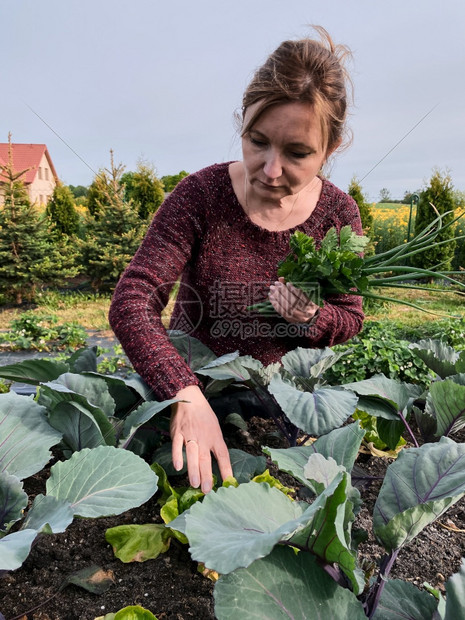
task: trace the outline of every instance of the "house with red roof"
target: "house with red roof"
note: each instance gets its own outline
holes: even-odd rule
[[[51,196],[58,181],[58,177],[54,166],[47,148],[45,144],[22,144],[12,143],[12,153],[14,169],[17,172],[28,169],[21,178],[27,189],[30,201],[33,203],[46,204]],[[9,155],[9,143],[0,143],[0,204],[3,204],[4,200],[1,186],[2,182],[1,167],[8,163]]]

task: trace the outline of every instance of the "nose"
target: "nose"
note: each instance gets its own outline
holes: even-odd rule
[[[275,179],[279,178],[282,174],[282,167],[281,160],[278,153],[274,152],[270,150],[267,154],[263,169],[266,176],[270,179]]]

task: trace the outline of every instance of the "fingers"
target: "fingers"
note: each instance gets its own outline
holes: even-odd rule
[[[186,457],[188,469],[188,474],[190,483],[192,487],[196,488],[200,486],[201,481],[201,477],[199,467],[199,445],[196,440],[188,440],[185,445],[186,445]]]
[[[216,459],[220,470],[221,478],[224,480],[229,477],[233,477],[233,473],[228,450],[226,445],[223,441],[223,446],[216,450],[214,453]]]
[[[195,488],[200,486],[203,493],[208,493],[212,488],[212,472],[211,453],[215,455],[218,461],[221,475],[223,478],[233,475],[228,451],[216,416],[208,402],[197,386],[189,386],[176,394],[182,401],[172,406],[171,429],[173,466],[179,471],[183,464],[183,446],[185,446],[188,473],[190,484]]]
[[[176,432],[172,432],[172,460],[174,468],[178,471],[182,470],[183,464],[183,438],[181,433]]]
[[[284,317],[288,322],[299,323],[304,323],[311,320],[318,308],[318,306],[309,300],[303,291],[294,286],[290,283],[285,284],[283,278],[279,278],[270,288],[269,299],[276,311]]]

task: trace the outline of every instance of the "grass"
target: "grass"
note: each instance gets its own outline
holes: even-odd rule
[[[39,314],[56,315],[59,323],[76,322],[87,330],[105,331],[110,329],[107,318],[111,299],[109,295],[84,294],[80,293],[64,294],[49,292],[38,298],[33,310]],[[430,291],[418,291],[382,290],[381,294],[412,302],[427,310],[450,316],[460,316],[465,317],[465,296],[454,293],[437,293],[432,286]],[[438,316],[419,311],[404,305],[392,304],[371,305],[365,308],[367,318],[373,320],[389,320],[404,324],[411,327],[416,327],[426,322],[438,320]],[[0,307],[0,331],[9,329],[11,321],[17,318],[24,312],[25,308],[4,308]],[[169,311],[173,304],[163,312],[164,324],[168,323]]]
[[[61,294],[57,292],[47,292],[38,297],[37,302],[32,307],[37,314],[55,315],[60,323],[76,322],[87,330],[96,330],[101,331],[110,329],[107,318],[111,299],[109,295],[73,293],[69,294]],[[9,329],[11,321],[18,318],[27,308],[20,308],[0,307],[0,330]],[[31,309],[30,305],[27,309]]]
[[[379,294],[414,303],[425,310],[443,315],[454,317],[465,317],[465,295],[457,293],[440,293],[436,291],[431,286],[431,291],[420,291],[404,290],[382,289]],[[403,324],[410,327],[415,327],[427,322],[436,321],[442,317],[417,310],[406,305],[401,305],[394,303],[387,303],[373,308],[365,309],[366,317],[372,320],[388,320]]]

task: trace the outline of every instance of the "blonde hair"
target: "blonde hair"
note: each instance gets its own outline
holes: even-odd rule
[[[323,27],[313,26],[320,36],[320,40],[306,39],[283,41],[255,73],[243,96],[242,107],[242,126],[241,135],[248,133],[261,114],[271,106],[279,103],[300,102],[312,105],[321,122],[321,132],[324,151],[328,154],[340,146],[345,134],[348,103],[348,95],[353,87],[345,65],[346,58],[352,54],[346,46],[334,44],[330,36]],[[255,103],[259,104],[251,117],[244,126],[244,117],[247,109]]]

